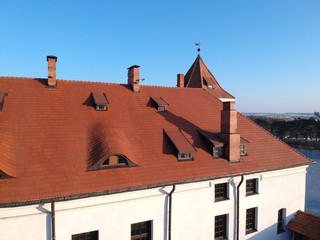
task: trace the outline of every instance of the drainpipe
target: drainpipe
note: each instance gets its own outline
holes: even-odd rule
[[[169,193],[168,195],[169,207],[169,211],[168,215],[169,213],[168,224],[168,240],[171,240],[171,225],[172,219],[171,221],[172,205],[172,195],[175,190],[175,185],[173,185],[172,189]]]
[[[52,240],[55,240],[56,239],[55,230],[55,203],[53,202],[51,202],[51,226]]]
[[[236,217],[236,232],[237,238],[235,239],[239,240],[239,216],[240,200],[240,186],[242,185],[244,178],[243,174],[242,176],[241,174],[241,180],[238,186],[237,187],[236,205],[236,212],[237,210]]]

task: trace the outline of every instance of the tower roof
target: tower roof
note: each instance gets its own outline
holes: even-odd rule
[[[223,89],[208,68],[202,59],[200,55],[198,55],[194,62],[188,71],[185,77],[184,87],[193,88],[200,88],[212,90],[211,92],[218,98],[229,99],[234,99],[234,97]]]

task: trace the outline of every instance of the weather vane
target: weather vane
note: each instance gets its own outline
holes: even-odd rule
[[[202,43],[198,42],[194,44],[196,45],[194,46],[198,46],[197,50],[198,52],[199,54],[201,50],[200,48],[200,44]]]

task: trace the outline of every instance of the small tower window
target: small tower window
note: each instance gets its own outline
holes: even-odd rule
[[[107,97],[105,93],[92,93],[92,96],[94,101],[95,107],[97,111],[107,111],[108,109],[108,105],[109,103]]]

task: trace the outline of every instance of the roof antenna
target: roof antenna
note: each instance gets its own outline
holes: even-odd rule
[[[194,44],[196,45],[194,46],[198,46],[197,50],[199,55],[201,50],[200,47],[201,43],[199,42],[198,42]]]

